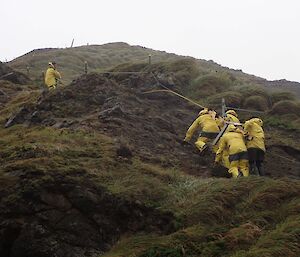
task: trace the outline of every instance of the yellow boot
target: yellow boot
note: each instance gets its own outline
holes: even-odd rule
[[[206,143],[208,140],[208,138],[204,137],[199,137],[195,143],[195,145],[200,152],[204,151],[207,147]]]

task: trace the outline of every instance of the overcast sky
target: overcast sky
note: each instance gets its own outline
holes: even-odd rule
[[[150,48],[217,62],[222,65],[272,80],[279,79],[286,79],[300,82],[300,0],[153,0],[149,1],[141,0],[51,0],[47,1],[35,0],[1,0],[0,19],[1,28],[0,49],[0,61],[10,60],[37,48],[58,47],[69,47],[74,37],[74,46],[90,44],[102,44],[112,42],[126,42],[132,45],[140,45]]]

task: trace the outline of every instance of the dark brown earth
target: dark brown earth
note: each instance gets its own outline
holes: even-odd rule
[[[105,189],[95,183],[92,177],[87,177],[83,171],[78,171],[77,176],[80,176],[80,184],[76,179],[76,173],[71,177],[54,174],[47,179],[43,174],[32,173],[25,173],[17,178],[11,179],[10,183],[1,184],[0,195],[1,199],[0,206],[0,256],[19,257],[44,257],[57,256],[61,257],[72,256],[98,256],[109,249],[119,239],[121,234],[142,231],[161,233],[169,233],[174,230],[173,217],[172,213],[159,211],[145,206],[140,203],[130,202],[108,193]]]
[[[14,83],[23,85],[27,84],[30,80],[27,76],[20,72],[14,70],[8,66],[1,62],[0,63],[0,80],[6,80]]]
[[[7,127],[17,123],[25,123],[30,125],[39,124],[61,128],[83,128],[91,131],[96,130],[116,138],[120,145],[119,155],[126,157],[137,156],[148,162],[161,164],[166,167],[180,167],[188,173],[199,176],[223,176],[227,173],[217,167],[213,167],[213,155],[208,153],[205,157],[200,157],[193,145],[183,145],[182,141],[189,126],[197,115],[199,108],[194,106],[172,94],[164,92],[146,93],[154,89],[161,89],[157,82],[151,74],[136,74],[130,75],[126,74],[116,75],[102,74],[88,74],[72,82],[69,86],[45,94],[34,106],[24,106],[16,115],[12,115],[6,124]],[[266,130],[268,151],[265,162],[266,174],[273,177],[287,176],[294,177],[299,177],[299,150],[292,147],[276,144],[276,140],[271,140],[268,144],[268,127]]]
[[[167,234],[175,230],[176,219],[172,213],[158,210],[153,207],[146,207],[143,203],[127,200],[111,193],[97,183],[97,179],[82,169],[72,170],[68,176],[61,174],[55,170],[46,176],[41,170],[32,168],[28,170],[13,170],[4,182],[0,180],[0,256],[19,257],[62,257],[99,256],[112,247],[122,235],[133,234],[140,231],[159,234]],[[81,77],[66,87],[49,92],[44,92],[36,103],[26,104],[16,113],[10,116],[6,123],[7,127],[17,124],[52,126],[57,128],[82,129],[89,131],[97,131],[115,138],[119,146],[116,151],[117,155],[128,160],[135,156],[146,162],[158,164],[164,167],[178,167],[190,174],[203,177],[218,176],[227,176],[225,169],[213,166],[213,155],[208,152],[204,157],[199,155],[192,144],[183,145],[182,141],[189,126],[198,113],[198,108],[169,93],[146,93],[152,89],[161,89],[151,74],[122,75],[90,74]],[[266,176],[299,178],[299,150],[291,146],[278,144],[276,140],[268,138],[268,127],[266,129],[268,152],[266,159]]]

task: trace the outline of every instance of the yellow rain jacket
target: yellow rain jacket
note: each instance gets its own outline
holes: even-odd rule
[[[216,161],[219,162],[222,156],[222,154],[225,149],[225,151],[227,150],[230,156],[233,155],[243,152],[247,152],[247,148],[244,141],[244,136],[242,131],[238,129],[234,130],[236,131],[230,131],[223,135],[221,139],[220,138],[220,143],[219,148],[216,154]]]
[[[225,121],[230,122],[240,123],[239,119],[235,116],[231,114],[226,114]]]
[[[208,114],[201,115],[193,122],[186,133],[185,141],[189,141],[192,137],[195,131],[199,128],[200,128],[203,133],[204,138],[209,136],[206,134],[213,133],[219,133],[219,128],[216,121],[211,115],[207,113]]]
[[[229,169],[230,165],[229,156],[229,149],[223,149],[222,155],[223,156],[219,158],[222,159],[221,165]],[[231,114],[227,113],[226,112],[226,116],[223,120],[222,118],[223,122],[219,125],[219,127],[223,127],[225,125],[225,121],[230,122],[240,123],[239,119],[235,116]],[[223,136],[228,132],[228,127],[227,129]]]
[[[244,141],[244,135],[242,130],[236,128],[232,125],[228,126],[229,131],[221,138],[219,148],[216,154],[215,162],[219,163],[220,161],[224,162],[224,153],[229,154],[227,161],[228,163],[224,166],[228,168],[228,172],[236,179],[239,175],[240,171],[245,177],[249,175],[248,163],[248,159],[247,148]]]
[[[261,119],[257,118],[253,118],[245,122],[244,127],[244,129],[246,133],[248,139],[246,143],[248,149],[249,148],[258,148],[264,151],[266,151],[265,147],[264,138],[265,138],[264,133],[262,126],[263,126],[263,122]]]
[[[62,78],[61,77],[61,76],[59,72],[54,69],[56,68],[52,67],[49,67],[46,72],[45,79],[45,83],[48,87],[49,88],[53,88],[51,87],[55,88],[57,83],[57,80]]]

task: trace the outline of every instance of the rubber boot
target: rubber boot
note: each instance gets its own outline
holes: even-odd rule
[[[261,176],[265,176],[265,172],[263,167],[262,164],[258,164],[260,165],[257,165],[259,175]]]
[[[237,179],[238,178],[243,176],[243,175],[241,171],[238,171]]]
[[[253,162],[249,163],[250,176],[251,175],[257,175],[256,168],[256,166],[254,162],[252,163]]]

